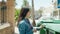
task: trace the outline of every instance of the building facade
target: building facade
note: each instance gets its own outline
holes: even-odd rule
[[[14,18],[15,8],[14,10],[15,7],[14,2],[15,4],[15,0],[7,0],[4,2],[3,0],[1,1],[0,2],[0,34],[14,34],[14,22],[15,22]],[[8,25],[9,23],[9,27]]]

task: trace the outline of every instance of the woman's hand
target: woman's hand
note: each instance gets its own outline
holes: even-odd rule
[[[40,28],[44,28],[44,25],[40,25]]]
[[[37,32],[37,28],[38,29],[44,28],[44,25],[40,25],[40,27],[35,27],[33,28],[33,32]]]
[[[33,32],[37,32],[37,30],[35,29],[33,29]]]

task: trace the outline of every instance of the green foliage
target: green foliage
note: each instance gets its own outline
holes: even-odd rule
[[[22,5],[26,6],[27,2],[28,1],[24,0],[24,4]]]
[[[26,6],[28,2],[27,0],[23,0],[23,4],[22,7]]]
[[[15,19],[17,22],[20,12],[20,10],[19,9],[15,9]]]
[[[57,16],[58,15],[58,11],[53,11],[53,16]]]
[[[43,12],[43,10],[39,10],[39,13],[42,14]]]

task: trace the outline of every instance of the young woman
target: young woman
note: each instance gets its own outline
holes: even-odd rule
[[[20,34],[33,34],[33,28],[31,24],[30,23],[28,18],[30,17],[30,12],[29,8],[22,8],[20,14],[18,21],[18,27]]]
[[[37,31],[35,29],[37,28],[33,29],[33,27],[30,23],[28,18],[30,17],[30,13],[31,13],[29,9],[30,8],[22,8],[20,14],[18,21],[18,27],[20,34],[34,34],[32,33]],[[43,26],[39,27],[42,28],[42,27]]]

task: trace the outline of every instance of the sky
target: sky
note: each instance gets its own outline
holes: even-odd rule
[[[45,7],[45,8],[50,6],[52,4],[52,0],[34,0],[34,6],[35,10],[41,9],[39,8],[41,7]],[[19,8],[17,9],[21,8],[22,4],[23,4],[23,0],[16,0],[17,6],[16,4],[16,8]],[[32,2],[31,1],[33,0],[26,0],[28,1],[30,6],[32,6]]]

